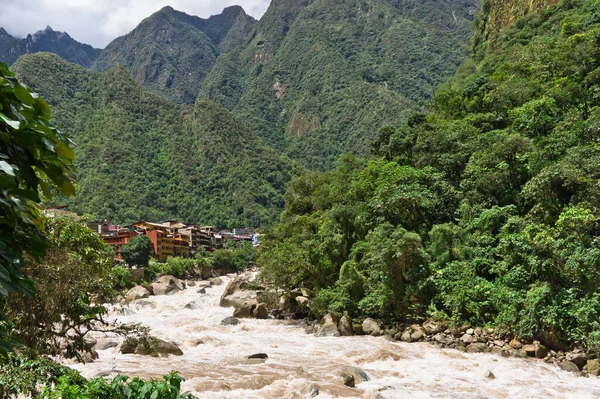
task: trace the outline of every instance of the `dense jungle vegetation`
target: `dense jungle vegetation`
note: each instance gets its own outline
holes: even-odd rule
[[[265,278],[287,287],[304,286],[316,293],[313,309],[317,316],[328,312],[397,320],[414,320],[432,314],[460,323],[496,326],[522,337],[535,337],[548,343],[567,342],[594,348],[600,347],[600,247],[599,236],[600,138],[600,5],[592,0],[565,0],[538,13],[531,13],[502,31],[493,42],[475,38],[471,58],[462,65],[455,76],[436,93],[427,114],[415,113],[402,127],[383,127],[372,146],[375,159],[343,158],[333,172],[308,172],[293,180],[285,196],[285,209],[276,228],[264,239],[259,260]]]
[[[283,205],[283,194],[295,168],[291,161],[268,147],[236,117],[215,103],[200,101],[192,106],[179,106],[141,89],[123,67],[117,67],[104,73],[92,72],[47,53],[22,56],[12,68],[23,81],[42,95],[53,108],[55,120],[75,142],[78,196],[59,203],[65,203],[78,214],[89,214],[121,223],[139,220],[157,220],[176,219],[191,223],[211,224],[223,226],[261,226],[275,220]]]
[[[451,75],[466,57],[473,16],[479,5],[478,1],[347,0],[343,1],[320,0],[308,1],[275,0],[250,33],[246,45],[218,58],[202,87],[198,98],[217,101],[242,117],[256,133],[268,143],[311,169],[331,169],[341,153],[350,152],[368,155],[368,142],[375,137],[379,126],[404,122],[410,112],[418,109],[430,99],[435,89]]]

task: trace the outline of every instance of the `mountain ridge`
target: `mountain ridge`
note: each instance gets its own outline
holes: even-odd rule
[[[11,36],[4,28],[0,27],[0,60],[10,66],[22,55],[40,52],[51,52],[57,54],[66,60],[87,67],[91,67],[101,51],[87,44],[81,43],[72,38],[69,34],[65,32],[55,31],[48,25],[44,30],[40,30],[21,39]]]

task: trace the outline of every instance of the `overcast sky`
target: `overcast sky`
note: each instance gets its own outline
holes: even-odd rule
[[[115,38],[131,31],[142,20],[163,7],[170,4],[174,9],[204,18],[220,13],[225,7],[233,5],[241,5],[248,14],[258,19],[264,14],[271,0],[0,0],[0,26],[6,29],[8,33],[14,36],[24,37],[29,33],[33,33],[50,25],[54,30],[67,32],[75,39],[81,42],[90,44],[95,47],[102,48]]]

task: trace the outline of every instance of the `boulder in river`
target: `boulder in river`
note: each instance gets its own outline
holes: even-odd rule
[[[594,360],[588,360],[587,363],[587,372],[592,375],[599,376],[600,374],[600,361],[596,359],[592,359]]]
[[[156,281],[151,284],[153,291],[155,295],[172,295],[180,291],[183,291],[185,287],[183,281],[169,275],[159,277]]]
[[[219,286],[223,284],[224,283],[222,279],[219,277],[214,277],[216,278],[211,278],[209,281],[211,286]]]
[[[139,285],[136,285],[136,286],[132,288],[127,292],[125,300],[127,303],[140,299],[147,298],[150,296],[150,292],[145,288]]]
[[[227,317],[221,321],[221,325],[226,326],[236,325],[240,324],[240,320],[234,317]]]
[[[355,387],[356,384],[354,376],[350,374],[344,373],[342,375],[344,385],[352,388]]]
[[[559,367],[563,370],[573,372],[579,372],[580,370],[578,366],[574,363],[570,361],[564,361],[560,363],[559,362]]]
[[[183,353],[179,347],[175,343],[162,340],[154,337],[156,352],[162,355],[168,355],[170,354],[182,357]]]
[[[235,306],[235,311],[234,309],[233,317],[242,318],[250,318],[253,316],[253,312],[255,309],[257,305],[256,301],[252,300],[254,301],[248,301],[244,302],[241,306]]]
[[[196,301],[192,301],[188,303],[184,306],[184,309],[195,310],[200,309],[201,307]]]
[[[266,304],[265,303],[261,303],[257,305],[253,311],[253,316],[257,319],[266,319],[268,316],[268,309]]]
[[[253,276],[251,273],[245,273],[239,275],[229,282],[220,299],[220,306],[227,307],[234,307],[239,308],[243,306],[245,302],[254,301],[257,305],[257,292],[254,290],[249,290],[244,288]]]
[[[468,353],[478,353],[489,352],[490,348],[485,343],[481,343],[477,342],[478,343],[473,343],[469,345],[465,348]]]
[[[378,336],[382,335],[382,332],[380,327],[378,323],[374,320],[370,318],[366,318],[363,322],[362,325],[362,329],[364,333],[365,334],[374,336]]]
[[[248,356],[248,359],[267,359],[268,357],[269,356],[265,353],[259,353],[255,354]]]
[[[341,335],[344,336],[352,336],[355,334],[354,333],[352,325],[352,321],[348,316],[344,315],[340,320],[338,324],[338,328]]]
[[[322,318],[319,326],[316,333],[315,332],[315,336],[320,337],[326,337],[331,336],[338,337],[341,335],[336,323],[331,315],[328,314]]]
[[[445,331],[448,327],[448,322],[443,320],[441,321],[431,319],[427,319],[423,324],[423,328],[427,334],[436,334]]]

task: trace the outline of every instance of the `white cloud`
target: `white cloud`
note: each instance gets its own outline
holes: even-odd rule
[[[271,0],[109,0],[0,0],[0,27],[4,27],[10,34],[21,37],[42,29],[49,25],[55,30],[67,32],[78,41],[90,44],[96,47],[103,48],[113,39],[130,31],[144,19],[165,6],[170,5],[175,9],[189,14],[207,18],[211,15],[219,14],[224,8],[233,5],[241,5],[247,13],[258,19],[262,16]]]

